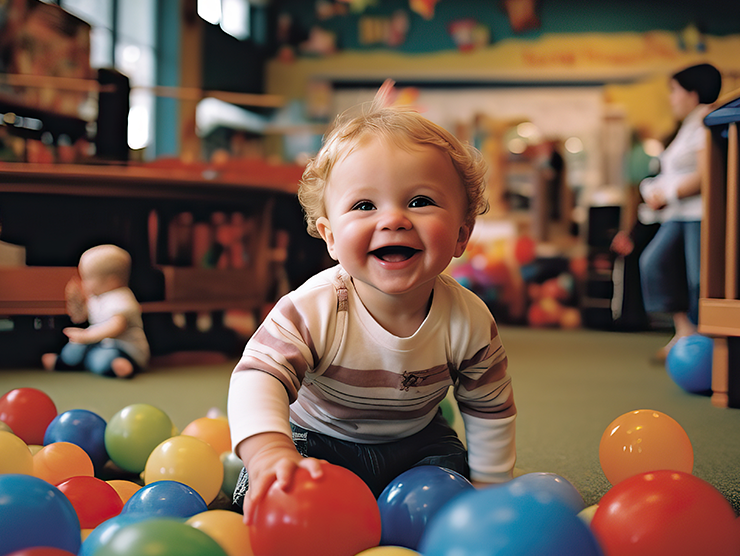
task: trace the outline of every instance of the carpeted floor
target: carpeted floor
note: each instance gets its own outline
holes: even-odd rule
[[[517,433],[518,458],[517,472],[547,472],[559,474],[573,483],[582,495],[587,505],[595,504],[611,486],[601,470],[598,453],[601,434],[614,419],[631,410],[653,409],[673,417],[687,432],[694,449],[694,474],[710,482],[722,492],[740,513],[740,410],[714,408],[706,396],[688,394],[675,385],[662,367],[650,363],[650,357],[669,337],[664,333],[620,333],[590,330],[571,331],[502,327],[501,334],[508,351],[518,410]],[[180,430],[196,418],[204,416],[212,408],[225,409],[229,377],[235,361],[200,356],[182,357],[179,365],[159,366],[130,380],[105,379],[89,373],[50,373],[33,369],[0,369],[0,395],[16,387],[36,387],[51,396],[60,412],[70,409],[88,409],[108,420],[119,410],[132,403],[150,403],[165,411]]]

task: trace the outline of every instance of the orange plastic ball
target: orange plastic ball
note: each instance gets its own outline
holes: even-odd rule
[[[207,534],[218,543],[228,556],[253,556],[250,537],[250,528],[243,523],[243,516],[235,512],[228,510],[215,509],[199,513],[189,518],[186,523],[202,531]]]
[[[130,499],[132,495],[142,488],[139,484],[126,480],[115,479],[106,481],[118,494],[124,504]]]
[[[88,454],[80,447],[75,444],[67,442],[56,442],[43,447],[33,456],[34,476],[44,480],[55,486],[72,477],[79,476],[94,476],[94,466]]]
[[[602,470],[611,484],[615,485],[628,478],[641,473],[662,470],[671,470],[692,473],[694,457],[692,445],[684,429],[672,418],[658,411],[645,409],[628,412],[615,419],[604,431],[599,446],[599,457]]]
[[[225,452],[231,451],[231,445],[230,428],[227,419],[223,418],[217,418],[203,417],[194,420],[185,427],[181,434],[198,438],[208,443],[219,455]]]

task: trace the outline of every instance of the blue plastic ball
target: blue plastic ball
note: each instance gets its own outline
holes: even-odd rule
[[[135,523],[146,520],[149,516],[143,513],[129,513],[125,514],[120,514],[101,523],[91,531],[83,542],[77,556],[94,556],[100,547],[106,545],[117,531],[126,526]]]
[[[508,485],[510,487],[516,485],[521,488],[527,489],[533,492],[548,492],[572,509],[576,514],[585,508],[585,504],[581,495],[575,487],[568,481],[559,475],[552,473],[527,473],[512,480]]]
[[[167,480],[153,482],[143,487],[134,493],[124,506],[121,514],[134,513],[142,513],[154,517],[175,517],[188,518],[207,510],[207,505],[201,495],[190,487],[180,482]]]
[[[43,480],[29,475],[15,474],[0,474],[0,555],[8,554],[28,547],[44,546],[62,549],[77,554],[81,544],[81,533],[79,520],[72,504],[60,490]]]
[[[713,340],[705,336],[696,334],[679,338],[670,350],[666,359],[666,368],[669,375],[676,384],[686,391],[692,393],[706,393],[711,391]]]
[[[474,488],[468,480],[456,472],[437,466],[426,465],[413,468],[401,474],[385,488],[378,499],[378,504],[381,516],[381,545],[401,546],[415,550],[429,521],[444,505],[457,496]]]
[[[92,461],[96,472],[102,469],[109,459],[105,444],[105,437],[106,421],[98,415],[90,411],[82,409],[73,409],[61,413],[55,417],[47,427],[44,437],[44,446],[56,442],[69,442],[77,445],[85,451]]]
[[[549,492],[536,492],[523,485],[512,483],[468,492],[457,497],[438,512],[429,524],[421,540],[419,552],[425,556],[527,556],[545,554],[549,556],[603,556],[603,552],[588,527],[571,508]]]

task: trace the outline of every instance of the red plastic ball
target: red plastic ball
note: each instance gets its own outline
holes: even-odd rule
[[[601,500],[591,522],[591,528],[606,554],[610,556],[654,556],[658,554],[669,554],[673,556],[695,556],[699,554],[722,556],[737,554],[738,540],[734,511],[731,505],[720,492],[707,482],[690,474],[678,471],[663,470],[635,475],[621,482],[608,491]]]
[[[323,464],[323,477],[314,480],[306,469],[298,468],[290,486],[285,491],[273,484],[266,496],[255,509],[251,540],[254,553],[267,556],[293,556],[307,552],[305,547],[311,547],[311,553],[327,556],[342,556],[353,555],[380,544],[381,526],[380,512],[374,496],[367,485],[356,475],[347,469],[329,464]]]
[[[69,500],[77,513],[81,529],[93,529],[103,522],[120,514],[123,507],[123,503],[117,491],[105,481],[91,476],[75,476],[61,483],[57,487]]]
[[[7,554],[6,556],[75,556],[74,553],[58,548],[42,546],[34,547],[24,549]]]
[[[8,392],[0,398],[0,420],[6,423],[16,435],[29,445],[43,445],[44,436],[48,426],[57,415],[57,409],[54,403],[47,394],[37,389],[24,387],[12,390]]]

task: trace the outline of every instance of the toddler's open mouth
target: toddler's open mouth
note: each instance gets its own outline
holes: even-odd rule
[[[371,252],[372,255],[386,262],[401,262],[409,259],[416,253],[420,251],[410,247],[398,245],[400,246],[388,246],[377,249]]]

